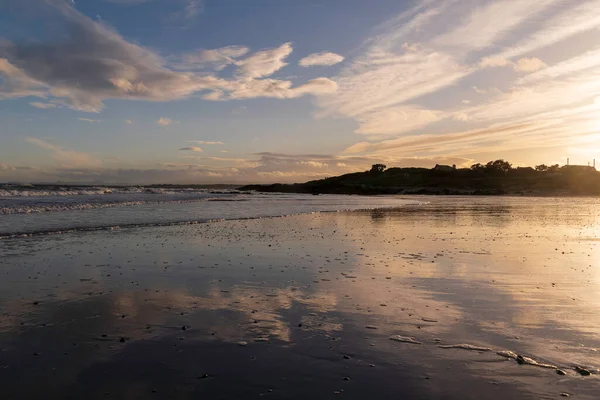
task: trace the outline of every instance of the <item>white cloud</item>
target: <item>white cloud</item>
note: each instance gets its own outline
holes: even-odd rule
[[[99,123],[102,121],[100,120],[85,118],[79,118],[77,119],[84,122],[93,123]]]
[[[224,143],[220,141],[209,141],[197,140],[195,141],[186,141],[189,143],[195,143],[205,145],[223,145]]]
[[[125,120],[125,123],[127,124],[131,124],[134,122],[131,120]]]
[[[169,118],[161,117],[155,122],[158,124],[162,126],[168,126],[172,124],[173,122],[174,121]]]
[[[293,51],[291,43],[285,43],[276,48],[262,50],[254,53],[244,59],[237,61],[236,64],[238,68],[237,72],[240,77],[247,78],[259,78],[271,75],[288,64],[284,61]]]
[[[197,146],[188,146],[190,147],[185,147],[178,149],[181,151],[186,151],[199,152],[203,152],[203,149]]]
[[[301,59],[298,64],[303,67],[320,66],[331,66],[340,63],[344,60],[344,57],[338,54],[330,52],[320,52],[311,54]]]
[[[523,72],[535,72],[547,66],[543,61],[538,58],[533,57],[531,58],[522,58],[518,60],[514,67],[516,71]]]
[[[47,109],[56,108],[57,106],[57,105],[52,103],[34,102],[30,102],[30,105],[36,108],[43,109]]]

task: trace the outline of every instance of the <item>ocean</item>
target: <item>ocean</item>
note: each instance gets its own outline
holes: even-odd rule
[[[17,236],[51,234],[78,231],[117,229],[124,227],[161,226],[168,225],[202,223],[212,221],[272,217],[319,212],[327,212],[400,206],[421,202],[389,197],[363,197],[359,196],[264,194],[224,190],[188,188],[120,187],[99,186],[95,187],[58,186],[54,187],[38,186],[0,185],[0,238]]]

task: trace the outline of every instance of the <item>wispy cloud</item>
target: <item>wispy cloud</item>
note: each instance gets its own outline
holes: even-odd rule
[[[600,27],[600,0],[574,0],[567,5],[563,0],[521,1],[485,1],[462,2],[453,0],[419,1],[415,7],[381,25],[353,59],[347,61],[339,76],[333,79],[339,84],[337,92],[315,99],[320,110],[316,115],[352,118],[358,123],[356,133],[366,135],[368,139],[347,148],[346,153],[382,157],[416,155],[420,157],[450,155],[458,157],[475,153],[516,151],[525,148],[564,146],[571,142],[588,140],[597,127],[598,106],[594,99],[600,95],[600,54],[591,31]]]
[[[43,109],[49,109],[56,108],[57,106],[57,105],[52,103],[34,102],[30,102],[30,105],[36,108]]]
[[[210,141],[197,140],[193,141],[187,141],[185,142],[191,143],[195,143],[203,145],[223,145],[224,143],[220,141]]]
[[[53,159],[63,168],[73,168],[84,167],[97,168],[102,166],[102,163],[90,154],[85,152],[81,152],[67,149],[43,139],[33,137],[29,137],[25,139],[28,143],[30,143],[49,151]]]
[[[102,121],[100,120],[85,118],[79,118],[77,119],[84,122],[93,123],[99,123]]]
[[[203,149],[197,146],[187,146],[189,147],[184,147],[177,150],[184,151],[201,152],[203,152]]]
[[[311,54],[301,59],[298,64],[303,67],[320,66],[331,66],[340,63],[344,60],[344,57],[338,54],[330,52],[320,52]]]

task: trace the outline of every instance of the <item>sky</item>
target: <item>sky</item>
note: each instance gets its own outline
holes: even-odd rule
[[[0,0],[0,181],[129,184],[168,183],[243,183],[298,182],[369,169],[371,164],[383,163],[390,167],[449,165],[464,167],[503,157],[515,165],[560,164],[586,164],[600,155],[600,0],[86,0]]]

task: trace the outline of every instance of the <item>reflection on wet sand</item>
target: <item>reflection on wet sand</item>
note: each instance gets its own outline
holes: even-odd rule
[[[137,229],[0,242],[2,280],[0,284],[0,381],[6,394],[20,393],[25,398],[194,398],[201,395],[217,398],[261,397],[290,398],[329,396],[395,398],[556,398],[562,392],[588,400],[596,397],[600,341],[600,254],[595,239],[600,237],[600,205],[595,200],[438,198],[426,206],[386,210],[297,216],[288,218],[222,222],[198,226]],[[558,366],[562,375],[542,365]]]

